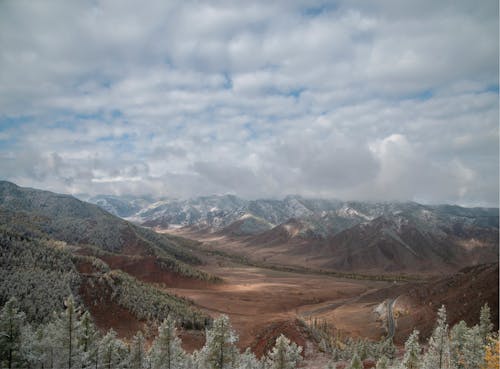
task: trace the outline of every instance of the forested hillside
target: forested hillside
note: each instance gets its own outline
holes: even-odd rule
[[[203,283],[214,283],[218,279],[191,266],[201,261],[188,250],[194,241],[161,235],[129,223],[106,212],[94,205],[85,203],[69,196],[19,187],[9,182],[0,182],[0,304],[4,304],[11,298],[16,298],[28,321],[39,323],[49,321],[54,313],[62,312],[64,298],[73,294],[79,303],[83,303],[105,327],[109,327],[109,317],[113,315],[113,309],[122,313],[134,322],[133,327],[155,324],[172,315],[186,328],[201,329],[210,322],[209,317],[199,311],[190,301],[171,295],[159,287],[170,279]],[[157,279],[151,280],[149,275],[141,274],[142,269],[148,271]],[[134,268],[126,268],[133,263]]]
[[[65,242],[71,245],[79,246],[86,253],[94,253],[107,252],[113,254],[148,256],[153,256],[161,259],[164,268],[170,268],[179,273],[206,279],[211,279],[206,274],[198,271],[191,266],[200,264],[201,260],[193,254],[190,250],[194,242],[183,238],[160,234],[132,224],[108,213],[95,205],[83,202],[71,196],[58,194],[51,192],[19,187],[10,182],[0,181],[0,224],[3,229],[12,231],[17,234],[37,239],[52,239]]]
[[[0,305],[15,297],[29,322],[45,322],[51,319],[53,313],[62,311],[64,298],[69,295],[74,295],[79,302],[83,302],[92,311],[98,305],[100,314],[113,314],[113,308],[125,309],[137,322],[160,322],[169,315],[174,316],[186,328],[202,329],[211,320],[189,301],[169,294],[153,285],[141,282],[132,276],[119,270],[111,270],[107,264],[98,258],[72,254],[68,245],[61,241],[32,239],[0,228]],[[81,267],[85,264],[91,268]]]
[[[148,337],[139,331],[129,342],[120,341],[112,329],[103,335],[97,330],[88,312],[81,310],[71,296],[65,300],[65,309],[44,324],[30,324],[26,322],[26,315],[19,307],[15,299],[10,299],[3,307],[0,313],[0,365],[4,368],[52,368],[83,369],[87,368],[170,369],[293,369],[310,365],[304,361],[304,349],[281,334],[268,351],[259,359],[249,349],[241,353],[236,346],[238,338],[227,316],[223,315],[217,318],[206,332],[206,342],[202,348],[191,353],[184,351],[177,333],[175,319],[170,315],[159,325],[151,345],[147,343]],[[422,369],[495,368],[498,364],[498,336],[492,332],[488,306],[482,307],[479,325],[468,327],[463,321],[452,327],[447,324],[446,310],[444,306],[439,309],[433,332],[426,344],[420,341],[418,331],[413,331],[406,341],[403,352],[398,354],[395,348],[389,340],[378,343],[356,340],[349,340],[343,343],[326,334],[316,326],[310,327],[311,333],[321,346],[328,361],[320,367],[315,365],[319,369],[343,368],[358,369],[375,366],[379,369]]]

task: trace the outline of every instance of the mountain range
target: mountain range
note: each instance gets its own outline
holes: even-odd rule
[[[345,271],[421,272],[434,270],[452,271],[498,258],[498,231],[499,213],[498,208],[467,208],[454,205],[425,205],[414,202],[372,202],[308,199],[298,196],[288,196],[281,200],[247,200],[231,195],[215,195],[182,200],[165,199],[157,201],[151,199],[102,195],[88,200],[111,212],[144,226],[162,229],[180,229],[191,237],[198,235],[219,235],[235,241],[233,251],[265,260],[282,263],[288,262],[315,267]]]

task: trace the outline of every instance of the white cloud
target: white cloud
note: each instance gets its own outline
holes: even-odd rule
[[[400,199],[498,205],[498,2],[489,0],[474,4],[468,1],[421,1],[412,3],[387,0],[371,3],[353,0],[336,2],[286,1],[228,2],[154,1],[145,6],[137,1],[51,2],[1,2],[0,9],[0,172],[3,178],[25,184],[65,192],[147,193],[185,196],[230,191],[247,197],[280,196],[290,193],[318,196],[378,199]]]

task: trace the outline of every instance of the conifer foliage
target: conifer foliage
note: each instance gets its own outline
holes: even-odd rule
[[[143,333],[139,332],[127,343],[119,339],[112,329],[102,336],[96,328],[89,313],[80,309],[71,295],[64,302],[65,309],[47,322],[29,323],[24,312],[20,310],[18,301],[13,298],[7,301],[0,311],[0,365],[2,369],[196,369],[295,369],[303,366],[302,348],[283,335],[278,337],[273,348],[259,360],[249,349],[241,353],[236,346],[238,338],[227,316],[223,315],[215,319],[212,326],[206,330],[206,344],[201,350],[188,353],[183,350],[176,328],[180,323],[171,315],[158,327],[158,333],[151,344],[146,343]],[[351,352],[350,357],[339,360],[331,354],[327,369],[342,367],[352,369],[363,369],[363,359],[368,358],[376,362],[376,369],[499,369],[499,346],[498,335],[492,331],[489,309],[486,305],[482,310],[479,324],[469,328],[463,321],[448,329],[445,307],[439,308],[436,326],[426,346],[420,346],[418,330],[413,331],[406,342],[403,354],[389,359],[382,349],[374,350],[365,342],[351,340],[351,347],[346,346],[344,352]],[[380,346],[386,347],[383,341]]]

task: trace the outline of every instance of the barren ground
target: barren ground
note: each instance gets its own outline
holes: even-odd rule
[[[221,257],[203,257],[208,262],[202,269],[223,278],[225,283],[210,286],[179,288],[166,287],[170,292],[190,298],[212,316],[227,314],[240,337],[240,348],[258,345],[254,340],[275,322],[294,322],[297,318],[305,320],[317,318],[326,320],[331,326],[350,336],[360,336],[376,340],[385,334],[385,329],[373,310],[380,301],[357,301],[359,297],[392,284],[387,282],[338,278],[325,275],[286,272],[237,264]]]

